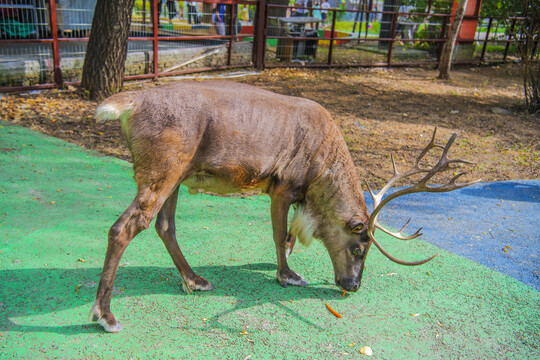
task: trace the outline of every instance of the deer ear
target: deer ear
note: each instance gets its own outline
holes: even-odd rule
[[[365,228],[365,224],[357,217],[353,217],[348,221],[347,225],[349,229],[352,233],[358,233],[362,232]]]

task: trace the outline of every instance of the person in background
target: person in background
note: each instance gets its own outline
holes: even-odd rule
[[[169,23],[172,23],[172,19],[177,16],[176,6],[175,2],[177,1],[175,0],[167,0],[167,6],[169,19]]]
[[[150,10],[152,14],[153,8],[153,2],[156,1],[157,1],[157,11],[158,27],[162,27],[160,23],[160,18],[162,10],[162,0],[151,0],[150,3]],[[1,5],[1,0],[0,3]]]
[[[322,26],[324,27],[326,22],[328,11],[328,10],[330,7],[330,5],[328,1],[327,0],[323,0],[322,4],[321,5],[322,10],[321,11]]]
[[[193,24],[200,24],[197,10],[198,4],[198,2],[194,1],[192,1],[187,3],[188,15],[188,24],[192,24],[191,19],[193,16]]]
[[[312,16],[321,20],[322,20],[321,7],[319,0],[315,0],[314,4],[313,5]]]
[[[223,21],[223,17],[221,15],[220,17],[220,12],[219,5],[213,9],[212,10],[212,22],[216,31],[216,33],[222,36],[225,35],[225,25]]]
[[[240,17],[241,20],[243,25],[247,25],[249,24],[250,16],[249,9],[248,5],[244,5],[244,6],[241,12]]]
[[[311,0],[296,0],[295,5],[296,6],[300,8],[295,8],[293,9],[294,11],[291,16],[298,17],[303,17],[308,16],[308,13],[309,9],[304,9],[307,7],[311,7]]]
[[[409,4],[408,6],[405,1],[398,11],[398,18],[396,30],[396,38],[399,34],[402,40],[405,39],[411,39],[413,38],[412,34],[412,30],[414,25],[410,13],[415,8]]]

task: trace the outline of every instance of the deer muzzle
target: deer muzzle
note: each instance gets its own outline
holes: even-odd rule
[[[361,273],[360,276],[356,278],[352,278],[336,279],[336,285],[342,289],[343,290],[345,290],[349,292],[356,292],[359,290],[361,283]]]

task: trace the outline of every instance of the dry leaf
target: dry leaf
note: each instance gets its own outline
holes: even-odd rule
[[[361,354],[368,356],[372,356],[373,352],[371,348],[367,346],[363,346],[365,347],[360,348],[360,350],[359,350]]]

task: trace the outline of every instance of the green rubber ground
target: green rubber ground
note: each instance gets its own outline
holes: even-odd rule
[[[540,293],[513,279],[420,241],[400,242],[385,237],[381,240],[393,254],[408,259],[419,259],[440,251],[441,257],[421,267],[405,267],[390,262],[373,248],[369,257],[360,292],[344,296],[333,284],[334,277],[327,251],[317,242],[308,249],[297,246],[289,264],[311,284],[305,288],[282,288],[275,280],[275,257],[267,197],[227,198],[202,195],[191,196],[182,188],[177,214],[178,235],[181,248],[196,272],[211,281],[216,286],[215,291],[185,295],[179,284],[179,277],[166,250],[152,228],[137,236],[124,255],[115,286],[112,309],[125,328],[121,333],[108,334],[87,319],[96,291],[106,246],[108,228],[130,203],[135,191],[130,164],[3,122],[0,126],[0,359],[7,359],[247,359],[358,359],[362,345],[373,348],[373,359],[540,359]],[[339,320],[326,309],[325,302],[344,316]]]

